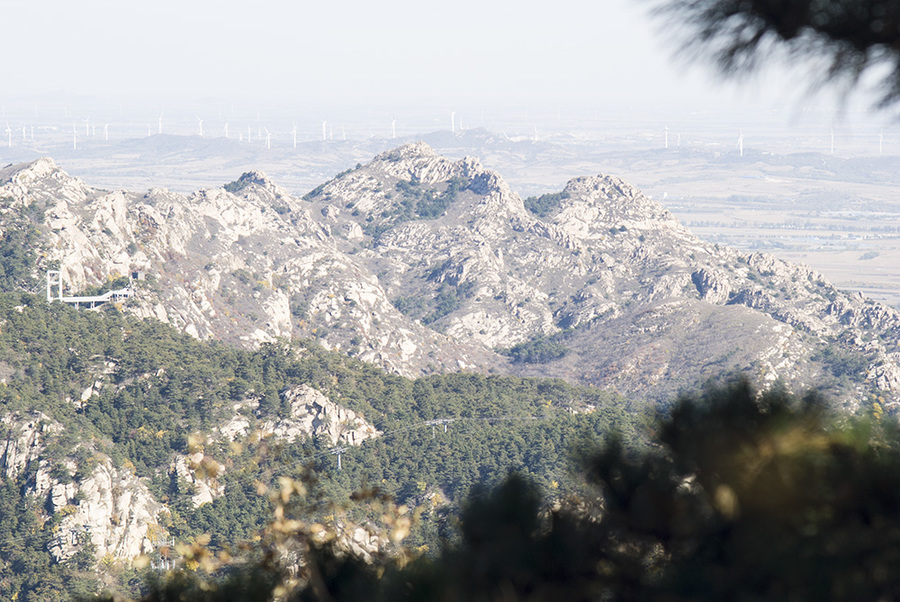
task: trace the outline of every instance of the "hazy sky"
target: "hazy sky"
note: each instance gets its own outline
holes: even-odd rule
[[[290,0],[131,0],[46,0],[42,2],[13,2],[4,7],[4,35],[0,38],[2,94],[7,97],[59,92],[78,95],[144,96],[170,98],[208,98],[366,101],[501,102],[516,98],[524,102],[631,102],[641,99],[672,101],[749,102],[786,96],[761,84],[744,86],[735,95],[733,86],[721,86],[710,68],[685,69],[673,60],[674,44],[665,44],[656,33],[661,24],[648,18],[646,3],[633,0],[584,0],[526,1],[459,0],[441,5],[417,0],[318,2]]]

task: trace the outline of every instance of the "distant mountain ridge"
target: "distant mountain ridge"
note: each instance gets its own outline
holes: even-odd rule
[[[614,388],[636,399],[660,400],[732,371],[743,371],[763,384],[781,382],[792,388],[824,387],[847,405],[856,406],[881,396],[886,406],[896,402],[900,386],[900,316],[895,310],[834,288],[818,273],[762,253],[746,254],[699,240],[666,210],[617,177],[603,176],[575,178],[560,193],[525,202],[496,174],[471,157],[456,161],[439,156],[422,142],[387,151],[317,187],[302,199],[294,198],[260,172],[250,172],[228,185],[184,195],[153,188],[146,193],[95,190],[46,159],[0,169],[0,212],[7,217],[30,206],[42,209],[38,272],[57,265],[74,291],[138,270],[151,275],[126,307],[139,316],[158,318],[200,338],[214,338],[249,346],[280,338],[305,337],[405,376],[461,370],[561,377],[570,381]]]

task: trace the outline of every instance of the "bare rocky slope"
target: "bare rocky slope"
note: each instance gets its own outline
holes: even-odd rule
[[[27,208],[44,212],[39,264],[43,270],[59,266],[73,292],[137,271],[148,274],[125,307],[139,316],[158,318],[200,338],[215,338],[250,346],[281,338],[306,337],[406,376],[462,369],[550,377],[614,388],[636,399],[659,400],[731,371],[744,371],[760,383],[782,382],[792,388],[827,387],[847,405],[856,406],[881,396],[884,404],[894,403],[900,392],[900,316],[895,310],[834,288],[818,272],[763,254],[746,254],[704,242],[679,225],[669,212],[617,177],[598,176],[573,179],[560,194],[525,203],[497,174],[483,168],[476,159],[448,160],[421,143],[402,146],[343,173],[298,200],[259,173],[250,171],[226,186],[183,195],[152,188],[148,193],[95,190],[46,159],[0,169],[0,211],[7,215]],[[513,358],[497,352],[513,348]]]
[[[59,439],[65,437],[65,426],[39,411],[26,414],[8,411],[0,415],[0,477],[11,482],[24,475],[23,497],[37,501],[41,521],[58,520],[47,550],[56,562],[64,562],[90,543],[95,560],[107,559],[109,563],[129,562],[139,555],[152,555],[168,545],[169,535],[165,526],[171,517],[169,507],[156,499],[147,486],[147,479],[141,479],[127,462],[118,467],[108,455],[97,450],[94,440],[84,439],[67,452],[60,451]],[[254,411],[259,403],[249,399],[237,405],[234,416],[217,431],[190,443],[189,453],[175,456],[167,473],[193,487],[192,503],[195,508],[211,502],[225,493],[218,479],[227,471],[225,466],[204,452],[203,443],[223,441],[272,438],[285,441],[323,436],[331,444],[356,445],[382,434],[360,416],[332,402],[320,392],[307,385],[300,385],[281,392],[291,409],[288,417],[256,421]],[[97,386],[110,386],[98,381]]]

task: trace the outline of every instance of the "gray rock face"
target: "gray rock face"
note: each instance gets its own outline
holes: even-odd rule
[[[173,462],[170,471],[175,474],[178,478],[183,479],[194,486],[194,492],[192,498],[192,503],[195,508],[211,502],[224,493],[224,486],[218,480],[218,476],[224,473],[225,467],[214,459],[205,455],[201,450],[189,455],[178,454]]]
[[[386,152],[295,200],[259,172],[249,172],[230,185],[185,196],[154,189],[145,194],[98,191],[65,174],[48,159],[0,170],[0,198],[11,199],[0,211],[11,211],[30,203],[46,207],[43,261],[57,261],[74,290],[135,269],[151,275],[127,309],[141,316],[154,316],[201,338],[214,337],[250,346],[282,338],[313,337],[323,345],[408,376],[463,369],[558,377],[615,388],[637,399],[662,399],[731,370],[743,371],[761,382],[782,382],[797,389],[827,381],[831,371],[818,352],[828,345],[865,358],[869,369],[853,377],[863,385],[836,391],[850,405],[874,392],[896,401],[900,383],[900,317],[895,310],[837,290],[814,271],[759,253],[746,255],[702,241],[680,226],[669,212],[617,177],[596,176],[573,179],[538,218],[500,177],[471,158],[453,161],[418,143]],[[571,352],[541,365],[515,364],[494,350],[556,335]]]
[[[59,432],[61,427],[44,414],[38,412],[27,418],[22,417],[17,414],[4,414],[0,420],[0,426],[4,434],[2,456],[0,456],[0,468],[5,479],[16,479],[22,471],[26,470],[31,465],[38,462],[44,447],[43,438],[48,434]]]
[[[356,413],[331,401],[319,391],[307,384],[294,386],[285,390],[280,394],[290,407],[290,415],[283,417],[272,417],[259,415],[259,400],[249,399],[235,403],[233,416],[212,433],[213,440],[235,442],[250,436],[254,438],[272,438],[289,442],[310,438],[322,437],[331,446],[358,445],[371,438],[380,436],[381,432]],[[224,486],[217,480],[225,471],[225,466],[203,452],[200,448],[187,455],[178,454],[170,467],[170,472],[194,486],[192,502],[195,508],[209,503],[224,493]]]
[[[375,437],[381,434],[377,429],[357,414],[332,402],[322,393],[307,385],[300,385],[283,391],[282,396],[290,405],[291,411],[288,417],[276,420],[267,420],[261,424],[260,430],[264,437],[270,435],[289,441],[310,437],[324,437],[330,445],[358,445],[367,439]]]
[[[731,289],[726,278],[714,272],[709,271],[704,268],[695,272],[691,276],[692,280],[698,291],[702,299],[717,304],[722,304],[728,301],[731,293]]]
[[[358,259],[339,249],[327,219],[316,211],[314,220],[308,203],[294,199],[258,172],[251,172],[225,188],[201,191],[187,197],[154,188],[145,194],[93,190],[63,172],[47,158],[32,163],[0,170],[0,198],[12,199],[1,211],[10,211],[29,203],[45,208],[45,246],[42,252],[44,262],[58,262],[65,281],[73,292],[137,270],[148,275],[128,309],[140,317],[155,317],[200,338],[214,337],[249,346],[295,336],[316,338],[326,347],[348,351],[395,372],[412,375],[424,371],[495,364],[499,360],[484,347],[456,341],[406,319],[394,306],[378,279]],[[359,235],[359,227],[347,230],[350,237]],[[437,344],[443,350],[429,356]]]
[[[161,544],[165,533],[157,520],[164,507],[154,499],[144,483],[129,470],[114,467],[108,459],[104,459],[89,476],[76,485],[72,483],[66,485],[56,484],[51,491],[51,503],[54,512],[64,512],[65,516],[60,524],[59,535],[49,550],[57,561],[66,560],[77,552],[82,536],[94,543],[97,558],[112,557],[118,560],[128,561],[141,554],[148,554]],[[72,504],[77,494],[77,503]]]
[[[88,539],[94,544],[98,559],[108,556],[120,560],[129,560],[140,554],[152,551],[165,533],[157,520],[164,507],[155,500],[144,483],[130,469],[116,468],[108,457],[94,452],[96,464],[84,477],[76,478],[77,466],[72,458],[50,460],[43,455],[49,438],[63,431],[62,426],[41,413],[23,417],[13,412],[0,416],[0,425],[4,432],[4,453],[0,462],[4,479],[15,479],[24,471],[36,467],[35,479],[26,483],[26,493],[44,501],[41,506],[49,517],[55,515],[61,516],[56,538],[50,542],[49,552],[58,561],[68,560]],[[50,471],[54,464],[61,465],[63,471]],[[61,480],[59,475],[67,473],[69,478]]]

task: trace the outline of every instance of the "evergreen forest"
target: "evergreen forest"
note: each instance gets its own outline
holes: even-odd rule
[[[84,479],[101,456],[133,471],[170,510],[159,521],[176,542],[193,542],[206,536],[210,550],[233,552],[260,534],[272,517],[272,501],[258,491],[282,478],[304,479],[317,503],[310,506],[311,515],[333,516],[336,508],[352,508],[351,498],[363,490],[376,490],[396,503],[416,509],[417,520],[405,543],[434,554],[452,532],[459,506],[473,489],[501,484],[512,472],[523,476],[554,500],[579,494],[588,485],[574,469],[574,461],[585,448],[612,431],[638,446],[644,432],[639,413],[626,400],[608,392],[571,386],[561,381],[461,373],[408,380],[306,342],[271,344],[254,351],[194,339],[156,320],[136,320],[111,304],[100,311],[84,311],[22,292],[0,293],[0,395],[4,417],[38,415],[63,427],[48,435],[42,460],[60,481]],[[56,565],[46,551],[61,517],[47,516],[42,501],[31,494],[37,462],[15,478],[4,481],[0,502],[6,509],[0,539],[0,598],[44,601],[99,591],[90,549]],[[234,442],[216,434],[215,428],[242,411],[251,424],[291,412],[282,392],[299,384],[309,384],[336,403],[361,415],[381,432],[380,436],[342,450],[340,471],[332,444],[316,437],[289,443],[270,437],[238,437]],[[194,485],[172,474],[173,457],[197,450],[197,444],[224,469],[216,478],[223,492],[210,503],[193,507]],[[139,595],[142,582],[134,568],[110,560],[100,568],[105,588],[129,595]],[[365,523],[372,512],[357,504],[353,520]],[[7,425],[6,440],[14,440],[17,434]],[[240,405],[253,400],[255,410]],[[76,464],[74,476],[64,468]]]

